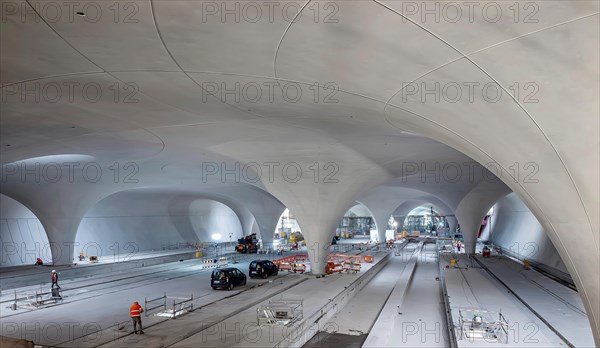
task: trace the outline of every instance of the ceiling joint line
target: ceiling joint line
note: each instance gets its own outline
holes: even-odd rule
[[[83,72],[71,73],[52,75],[22,80],[5,84],[4,85],[0,85],[0,89],[1,88],[9,87],[14,85],[37,81],[54,78],[58,78],[72,76],[78,76],[94,74],[102,74],[106,72],[102,71],[98,71],[96,72]]]
[[[37,10],[30,2],[30,0],[25,0],[26,2],[32,10],[57,36],[70,47],[76,52],[89,62],[94,65],[98,68],[102,70],[102,72],[106,72],[105,70],[80,51],[76,48],[74,46],[55,30]]]
[[[480,49],[474,51],[470,53],[466,54],[466,57],[470,57],[476,54],[497,46],[528,36],[547,30],[560,26],[568,24],[600,14],[600,12],[595,12],[597,13],[593,13],[567,21],[559,23],[543,28],[534,31],[515,37],[502,41]],[[435,68],[413,79],[409,85],[436,71],[464,58],[466,58],[461,56]],[[405,86],[396,91],[387,101],[384,110],[388,107],[387,106],[396,95],[404,90],[406,86]]]
[[[125,83],[106,70],[95,62],[72,45],[68,40],[58,33],[58,31],[48,23],[45,19],[35,8],[30,2],[30,0],[25,0],[28,5],[45,24],[64,42],[76,52],[91,63],[102,71],[96,73],[105,73],[115,79],[119,81]],[[128,121],[127,122],[135,126],[140,129],[145,131],[158,138],[162,142],[163,147],[159,153],[163,151],[165,147],[165,144],[162,138],[155,134],[149,131],[142,126],[134,122]],[[77,75],[76,73],[72,75]]]
[[[197,86],[202,90],[205,91],[203,87],[195,80],[191,77],[187,71],[183,68],[166,44],[161,30],[158,24],[156,16],[156,12],[154,4],[156,0],[150,0],[152,16],[155,28],[157,31],[160,40],[164,48],[172,60],[177,66],[180,70],[191,82]],[[259,118],[266,118],[266,117],[255,112],[245,110],[239,107],[230,104],[224,101],[221,101],[226,105],[235,109],[241,112],[253,115]],[[211,95],[213,97],[220,101],[219,99]]]
[[[400,12],[382,3],[378,0],[371,0],[392,12],[397,14],[417,26],[448,46],[461,55],[482,72],[502,89],[519,107],[527,115],[530,120],[537,128],[546,140],[554,152],[555,155],[561,163],[571,182],[576,192],[589,224],[591,228],[593,225],[588,211],[579,188],[575,182],[573,176],[555,145],[544,131],[539,124],[519,101],[508,91],[504,85],[503,85],[482,67],[464,53],[432,31],[417,23]],[[594,243],[598,246],[598,242],[594,239]]]
[[[276,48],[274,57],[273,66],[274,77],[277,81],[278,80],[277,71],[277,63],[278,53],[282,44],[283,41],[287,33],[293,24],[296,20],[301,14],[306,7],[312,0],[307,0],[305,4],[302,6],[298,12],[290,22],[284,31],[278,43]]]
[[[554,28],[565,25],[591,17],[596,16],[600,14],[600,12],[596,12],[590,14],[559,23],[535,30],[531,32],[520,35],[491,45],[472,52],[466,55],[471,56],[473,55],[489,49],[509,42],[521,39],[521,38],[536,34]]]
[[[391,104],[393,106],[399,109],[429,122],[436,126],[446,130],[455,135],[479,151],[491,160],[494,161],[493,157],[473,143],[459,134],[444,126],[426,117],[413,112]],[[538,221],[548,221],[548,225],[560,243],[564,247],[564,243],[560,239],[558,231],[555,229],[554,225],[549,218],[543,211],[538,203],[528,191],[523,187],[521,183],[517,181],[515,184],[520,187],[542,216],[542,219],[538,219]],[[573,259],[566,249],[565,250],[565,255],[571,263],[573,263]],[[512,176],[500,163],[496,162],[498,166],[512,177]],[[391,122],[386,116],[386,120],[393,128],[400,129]],[[581,290],[587,298],[587,291],[583,288]],[[576,270],[572,271],[579,277],[581,276]]]

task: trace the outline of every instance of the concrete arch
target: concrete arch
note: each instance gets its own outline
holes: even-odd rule
[[[46,232],[40,221],[34,213],[24,205],[16,200],[4,194],[0,193],[0,267],[7,267],[25,265],[33,265],[38,257],[42,259],[45,263],[51,263],[53,258],[52,253],[52,247],[50,246]]]
[[[28,90],[38,81],[61,83],[67,78],[82,85],[93,80],[109,87],[116,81],[133,81],[141,90],[137,103],[116,105],[110,93],[92,106],[82,101],[22,102],[22,95],[11,95],[3,106],[3,141],[12,146],[1,149],[4,160],[11,161],[38,155],[68,153],[74,148],[83,148],[108,160],[130,158],[147,161],[145,176],[151,185],[159,185],[165,165],[197,162],[199,153],[214,152],[241,163],[279,163],[281,167],[293,157],[306,171],[306,180],[263,180],[264,188],[296,213],[311,244],[324,253],[330,232],[347,204],[372,188],[402,174],[402,163],[425,162],[429,165],[463,162],[457,151],[481,164],[493,163],[502,181],[523,200],[549,235],[573,277],[584,300],[595,335],[596,345],[600,345],[600,237],[598,95],[598,51],[598,2],[552,1],[540,3],[547,19],[535,24],[504,21],[497,23],[421,23],[404,19],[400,2],[354,1],[338,3],[345,19],[334,24],[303,20],[226,27],[218,21],[198,24],[202,3],[189,1],[176,5],[158,1],[138,19],[148,30],[125,28],[121,31],[99,30],[93,40],[81,35],[86,23],[75,23],[19,20],[21,8],[11,11],[3,31],[8,38],[37,38],[46,44],[31,47],[10,39],[1,54],[7,66],[1,80],[3,90],[12,92],[21,81]],[[308,87],[334,80],[338,86],[337,103],[315,103],[312,93],[295,103],[284,100],[236,101],[218,96],[199,101],[203,83],[254,83],[258,84],[288,81]],[[49,207],[50,198],[35,206],[33,189],[25,188],[19,193],[44,224],[50,241],[68,242],[92,202],[115,191],[110,187],[85,190],[61,200],[62,208]],[[408,94],[407,83],[416,88],[453,84],[493,85],[505,98],[491,100],[485,93],[449,101],[446,95]],[[542,86],[536,102],[529,102],[510,90],[517,81],[521,92],[524,76]],[[337,164],[339,186],[310,171],[316,161],[322,172],[329,162]],[[203,180],[184,170],[170,172],[173,182],[182,181],[190,189]],[[471,205],[463,200],[473,187],[461,187],[448,203],[452,208]],[[60,198],[56,190],[45,190],[44,195]],[[215,32],[225,39],[214,41]],[[452,183],[451,176],[440,187]]]

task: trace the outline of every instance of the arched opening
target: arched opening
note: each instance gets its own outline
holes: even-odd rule
[[[336,236],[342,239],[349,239],[353,238],[358,239],[373,240],[377,240],[377,228],[375,220],[370,210],[362,203],[358,203],[348,209],[340,221],[339,226],[336,231]]]
[[[86,257],[91,255],[113,258],[117,261],[131,257],[138,253],[189,248],[201,243],[213,243],[234,242],[243,235],[241,223],[236,213],[227,205],[218,201],[194,195],[187,195],[175,192],[143,190],[131,190],[117,193],[106,198],[96,204],[83,218],[76,235],[76,254],[83,252]]]
[[[287,208],[286,208],[281,215],[278,221],[274,235],[273,246],[275,248],[282,248],[301,249],[304,242],[304,236],[297,220],[293,213]]]
[[[510,193],[495,204],[487,215],[488,219],[478,239],[480,243],[489,243],[502,250],[503,254],[508,255],[522,261],[527,259],[550,271],[557,271],[563,276],[569,277],[567,268],[545,230],[533,214],[515,193]]]
[[[439,210],[430,204],[424,204],[411,210],[404,218],[402,225],[404,231],[412,235],[422,235],[446,237],[450,236],[450,224],[446,216],[440,214]],[[395,220],[395,216],[391,216],[395,223],[398,224]],[[399,216],[397,217],[400,219],[403,217]]]
[[[3,194],[0,194],[0,242],[1,244],[0,267],[7,267],[27,265],[33,265],[37,258],[41,258],[44,263],[51,263],[52,259],[52,252],[46,232],[40,221],[31,210],[19,202]]]

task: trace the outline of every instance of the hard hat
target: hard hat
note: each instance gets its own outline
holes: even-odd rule
[[[54,270],[52,270],[52,273],[56,273],[56,271]]]

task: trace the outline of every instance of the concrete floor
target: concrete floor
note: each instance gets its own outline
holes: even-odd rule
[[[1,335],[31,340],[39,344],[63,347],[198,347],[253,347],[302,346],[306,341],[305,347],[356,347],[360,346],[413,347],[417,346],[440,347],[448,346],[447,327],[439,277],[446,282],[454,324],[458,324],[458,310],[473,309],[501,312],[509,321],[508,344],[464,339],[458,339],[458,346],[539,347],[558,347],[567,345],[556,334],[483,269],[463,255],[456,255],[460,269],[445,269],[451,256],[443,253],[438,260],[434,244],[408,244],[396,255],[383,247],[368,251],[349,248],[364,240],[341,240],[336,249],[375,255],[376,264],[363,264],[362,273],[333,275],[322,278],[285,272],[268,279],[248,279],[248,284],[230,291],[215,291],[210,288],[210,270],[199,258],[134,268],[126,263],[115,264],[114,271],[96,274],[104,265],[83,267],[60,283],[64,290],[64,301],[60,304],[51,304],[36,309],[24,306],[15,311],[9,309],[15,291],[21,294],[47,290],[49,284],[34,284],[3,291],[0,297],[2,326]],[[482,260],[488,268],[577,347],[593,347],[593,337],[578,294],[534,271],[522,271],[522,265],[503,257]],[[144,299],[162,296],[166,292],[169,299],[194,297],[194,311],[173,319],[151,315],[143,318],[145,335],[133,335],[127,309],[135,299],[144,305]],[[289,327],[256,325],[256,308],[271,299],[302,299],[304,303],[304,319]],[[27,266],[20,269],[10,269],[9,276],[13,285],[20,276],[47,277],[46,273]],[[246,273],[251,259],[279,257],[275,255],[237,255],[239,260],[234,266]],[[157,252],[153,258],[166,257]],[[173,252],[164,252],[171,258]]]
[[[456,332],[458,347],[504,347],[508,346],[523,347],[556,347],[565,346],[564,342],[557,336],[541,321],[515,298],[503,288],[490,276],[482,269],[474,266],[466,256],[458,256],[458,268],[451,268],[443,270],[451,308],[452,317],[455,327],[458,327],[460,310],[464,313],[466,319],[470,319],[473,314],[470,310],[480,313],[489,313],[490,320],[496,320],[500,311],[508,321],[507,342],[495,342],[490,339],[475,339],[461,338],[458,328]]]
[[[407,266],[402,270],[397,283],[379,317],[372,328],[363,347],[414,347],[418,346],[433,347],[444,347],[448,345],[448,340],[446,336],[445,316],[441,293],[440,283],[436,279],[438,272],[437,257],[434,244],[421,244],[416,248],[410,243],[396,259]]]
[[[98,265],[78,269],[80,276],[72,279],[60,279],[64,299],[61,304],[50,304],[37,308],[22,306],[16,311],[8,309],[16,290],[19,295],[39,291],[48,291],[49,284],[27,286],[3,291],[1,301],[2,335],[17,337],[45,345],[54,345],[63,347],[128,346],[169,346],[181,341],[180,345],[186,346],[185,337],[194,345],[199,338],[201,342],[208,334],[203,329],[219,324],[228,325],[229,321],[256,322],[256,305],[277,295],[288,295],[299,299],[316,289],[322,294],[315,303],[305,301],[305,309],[309,311],[323,305],[320,301],[348,286],[361,275],[336,275],[318,279],[305,275],[283,272],[279,276],[265,280],[259,279],[248,279],[248,285],[229,291],[215,291],[210,288],[210,269],[204,269],[205,265],[200,258],[181,261],[96,275],[93,270],[103,267]],[[142,336],[129,335],[131,328],[128,312],[129,307],[134,300],[144,303],[144,298],[160,297],[165,291],[169,298],[188,298],[193,294],[195,311],[174,320],[153,316],[143,317],[146,335]],[[255,255],[243,255],[239,263],[233,265],[246,273],[250,259],[281,257],[274,255]],[[38,274],[40,269],[26,267],[21,270],[23,277],[29,273]],[[341,244],[342,249],[350,249],[351,240]],[[363,272],[369,269],[370,264],[363,264]],[[386,253],[382,252],[375,258],[380,260]],[[18,277],[18,270],[12,270],[12,276]],[[305,280],[313,284],[300,286]],[[356,253],[363,253],[365,249],[352,251]],[[45,271],[40,276],[45,279]],[[284,292],[292,287],[292,292]],[[224,341],[226,346],[231,342]]]
[[[571,289],[533,270],[525,270],[522,264],[506,257],[478,258],[492,273],[502,280],[515,294],[521,298],[538,313],[557,331],[576,347],[594,347],[594,342],[587,315],[579,294]]]

